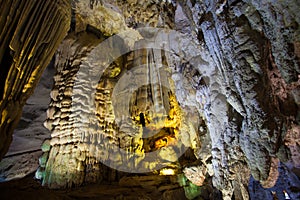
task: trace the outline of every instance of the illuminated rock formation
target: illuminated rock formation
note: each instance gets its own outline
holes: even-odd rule
[[[0,89],[0,138],[0,159],[5,155],[12,140],[12,133],[17,124],[22,113],[23,106],[28,98],[33,92],[34,88],[38,82],[44,69],[49,63],[59,44],[65,36],[70,26],[70,17],[71,11],[68,1],[61,0],[56,2],[48,1],[38,1],[25,0],[21,1],[0,1],[1,18],[0,19],[0,28],[1,32],[0,39],[0,64],[1,62],[0,75],[1,82]]]
[[[51,93],[52,100],[48,112],[48,118],[44,125],[51,131],[50,149],[44,150],[44,156],[48,158],[46,163],[43,162],[36,176],[43,179],[43,184],[53,188],[57,188],[80,185],[84,182],[96,182],[102,179],[101,169],[103,164],[120,171],[135,173],[142,173],[151,172],[165,166],[172,165],[193,142],[193,146],[200,146],[197,134],[188,134],[197,128],[197,121],[188,125],[187,116],[181,109],[175,97],[174,82],[170,79],[171,75],[167,70],[169,64],[163,59],[164,55],[160,54],[164,49],[158,51],[154,48],[159,37],[149,38],[138,37],[133,46],[127,46],[128,37],[124,34],[125,38],[112,37],[113,39],[104,40],[83,32],[80,36],[71,34],[67,37],[58,50],[54,88]],[[136,47],[138,50],[125,53],[120,51]],[[141,29],[141,35],[146,34],[148,30]],[[109,45],[118,42],[117,48]],[[155,29],[163,34],[164,30]],[[65,55],[65,48],[69,49]],[[166,144],[161,144],[163,140]]]
[[[147,153],[160,149],[159,157],[164,158],[168,161],[176,161],[176,153],[170,149],[165,151],[165,147],[182,143],[186,147],[192,146],[195,156],[202,162],[213,179],[213,184],[222,191],[224,199],[230,198],[233,193],[247,199],[247,183],[250,175],[249,168],[253,177],[267,185],[268,180],[275,181],[269,176],[272,164],[271,160],[278,157],[283,161],[288,159],[287,148],[283,146],[282,128],[292,113],[286,115],[279,110],[269,112],[272,107],[278,108],[274,95],[266,98],[265,91],[273,91],[272,79],[268,74],[271,66],[276,66],[271,53],[277,51],[275,47],[270,46],[270,34],[263,35],[264,25],[257,20],[268,20],[268,18],[256,18],[259,13],[255,8],[256,4],[240,2],[231,6],[226,0],[223,4],[187,3],[169,4],[175,11],[175,20],[169,15],[167,28],[178,27],[178,32],[184,32],[189,38],[176,38],[176,33],[165,38],[157,32],[154,40],[151,32],[130,30],[125,26],[137,28],[147,22],[155,26],[160,26],[159,18],[136,18],[132,15],[129,21],[126,14],[139,9],[140,3],[121,4],[95,4],[89,13],[102,13],[100,18],[111,28],[98,24],[90,18],[81,17],[82,5],[78,5],[77,16],[82,24],[89,24],[100,31],[103,37],[126,30],[137,35],[132,38],[121,35],[118,43],[119,47],[113,55],[121,54],[122,48],[126,49],[139,48],[143,49],[118,58],[111,65],[98,84],[95,95],[97,119],[90,121],[92,108],[88,106],[91,100],[85,90],[94,90],[89,85],[95,74],[100,76],[92,67],[105,65],[101,59],[105,59],[105,53],[93,48],[101,39],[90,42],[90,48],[82,48],[80,44],[70,57],[75,58],[78,54],[83,62],[77,61],[74,68],[71,62],[68,67],[83,73],[82,77],[89,77],[75,94],[84,95],[71,99],[61,97],[59,105],[75,105],[65,112],[78,113],[79,116],[85,113],[87,121],[82,124],[82,118],[76,121],[69,115],[65,115],[68,120],[58,119],[48,120],[48,126],[62,127],[52,133],[52,146],[44,183],[52,186],[56,184],[63,186],[73,183],[80,184],[84,179],[85,170],[91,168],[96,175],[100,167],[97,162],[112,158],[114,167],[122,165],[123,155],[114,150],[109,150],[112,144],[128,151],[137,153],[139,157],[133,157],[129,153],[126,157],[133,159],[135,163],[126,165],[134,172],[142,161],[147,159]],[[174,94],[184,111],[190,113],[183,116],[184,120],[188,116],[199,116],[191,120],[175,122],[163,120],[164,116],[170,118],[172,111],[169,97],[161,93]],[[60,179],[63,169],[52,160],[59,160],[57,153],[65,155],[60,158],[64,160],[75,159],[73,170],[68,170],[63,178],[56,181],[46,176],[57,167]],[[172,77],[171,82],[149,84],[148,80],[158,80],[162,70],[149,66],[158,61],[165,69],[165,77]],[[159,42],[170,41],[168,51],[159,45],[162,50],[151,52],[151,41]],[[111,15],[105,15],[109,6],[117,17],[121,9],[125,10],[124,19],[118,18],[117,23],[110,21]],[[75,72],[67,70],[61,80],[63,84],[68,79],[74,79]],[[157,136],[149,137],[143,134],[164,128]],[[54,92],[58,96],[62,94],[62,87],[56,84]],[[60,153],[69,146],[74,153]],[[62,66],[66,66],[66,58],[58,59]],[[156,163],[144,164],[151,169],[155,169]],[[245,169],[243,178],[238,175],[240,169]],[[197,41],[206,43],[208,49],[202,47]],[[122,105],[124,100],[131,99],[128,105]],[[205,154],[204,145],[212,149]],[[85,127],[91,130],[91,123],[95,130],[85,132]],[[231,17],[231,23],[226,23],[226,16]],[[128,86],[127,80],[134,80],[132,85]],[[74,142],[79,144],[77,148],[71,148]],[[176,135],[177,129],[181,129],[180,136]],[[136,92],[130,97],[132,87]],[[104,151],[96,150],[104,145]],[[115,50],[112,45],[105,48]],[[60,129],[66,129],[65,135]],[[80,53],[80,48],[87,52]],[[195,177],[200,174],[195,170]],[[197,129],[201,121],[201,129]],[[190,169],[188,175],[193,176]],[[99,175],[90,180],[96,180]],[[196,15],[203,16],[197,19]],[[202,130],[203,136],[199,137]],[[247,31],[252,27],[253,31]],[[87,58],[83,59],[83,53]],[[178,111],[174,118],[178,117]],[[84,156],[75,157],[79,154]],[[292,83],[296,87],[297,83]],[[98,141],[108,141],[103,143]]]
[[[40,167],[35,176],[50,188],[63,188],[104,181],[113,181],[121,186],[150,187],[162,189],[164,199],[173,199],[185,194],[185,198],[238,199],[261,198],[299,198],[299,181],[294,173],[299,169],[299,98],[300,84],[299,80],[300,34],[299,1],[248,0],[234,1],[198,0],[159,1],[115,0],[92,0],[88,1],[72,1],[72,17],[68,17],[72,22],[67,36],[60,45],[55,56],[56,73],[45,125],[52,135],[42,146],[43,154],[39,160]],[[2,111],[1,126],[5,116],[15,114],[10,110]],[[8,82],[2,91],[14,87]],[[28,47],[24,47],[24,52],[31,52]],[[8,49],[8,41],[4,38],[7,43],[3,49]],[[33,87],[25,81],[29,90]],[[143,173],[134,177],[129,176],[137,173]],[[175,185],[164,186],[162,182]],[[3,99],[0,107],[6,103]],[[123,176],[124,171],[130,175]],[[11,54],[5,51],[4,56]]]

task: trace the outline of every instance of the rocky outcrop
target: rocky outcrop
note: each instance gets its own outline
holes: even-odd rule
[[[217,68],[214,81],[210,76],[211,104],[207,116],[208,127],[212,145],[212,159],[214,170],[214,185],[223,191],[223,198],[230,197],[235,187],[236,174],[240,168],[246,168],[244,161],[246,161],[254,178],[261,181],[268,180],[272,160],[277,157],[285,162],[289,157],[284,141],[286,130],[291,129],[294,123],[299,124],[299,107],[295,104],[297,98],[293,97],[293,89],[287,88],[299,88],[299,58],[295,51],[288,50],[288,46],[297,49],[298,34],[299,30],[297,21],[300,17],[294,12],[292,7],[297,5],[296,0],[284,5],[270,1],[266,2],[242,1],[205,1],[194,5],[192,2],[182,3],[187,16],[196,26],[198,32],[213,58]],[[280,33],[279,29],[284,31]]]
[[[14,129],[17,125],[22,112],[22,108],[28,98],[32,93],[41,76],[43,71],[50,61],[56,49],[69,29],[70,23],[70,6],[68,2],[63,0],[55,2],[51,1],[0,1],[0,8],[1,12],[0,25],[1,32],[0,39],[0,60],[1,66],[0,77],[1,81],[0,88],[0,111],[1,115],[0,130],[0,159],[4,156],[7,151],[12,140],[12,134]]]
[[[206,1],[199,3],[187,2],[181,4],[188,18],[193,22],[200,38],[207,46],[217,68],[214,80],[210,78],[211,104],[209,110],[205,110],[208,114],[207,122],[212,145],[212,159],[214,170],[214,185],[223,192],[223,198],[229,198],[235,189],[236,175],[240,168],[245,168],[245,160],[256,180],[264,181],[268,179],[272,160],[277,157],[285,162],[289,157],[284,141],[286,131],[291,128],[293,123],[299,124],[299,107],[295,104],[297,97],[293,97],[293,89],[287,88],[299,88],[299,58],[295,51],[290,51],[288,47],[297,48],[298,34],[299,30],[297,21],[300,17],[294,12],[292,7],[297,7],[297,1],[291,1],[285,5],[271,1],[264,2],[244,1]]]

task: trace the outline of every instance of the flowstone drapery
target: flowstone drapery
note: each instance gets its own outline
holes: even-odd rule
[[[171,56],[176,50],[169,48],[175,44],[165,43],[168,48],[161,46],[160,42],[164,39],[175,36],[180,37],[174,30],[171,34],[162,29],[147,29],[132,30],[104,40],[84,34],[75,41],[72,35],[65,39],[59,50],[56,63],[57,73],[54,78],[55,86],[51,93],[52,100],[48,112],[48,118],[44,125],[51,131],[50,147],[44,153],[40,168],[36,177],[43,179],[43,184],[53,188],[66,187],[74,185],[80,185],[84,182],[96,182],[103,179],[102,169],[105,165],[115,170],[133,173],[144,173],[153,172],[164,167],[170,166],[175,169],[179,167],[178,160],[193,143],[194,148],[200,148],[200,141],[196,130],[199,119],[192,123],[188,121],[188,114],[180,107],[175,94],[174,82],[171,78],[173,72]],[[138,36],[134,42],[126,43],[130,38],[126,37],[133,32]],[[64,55],[64,48],[69,48],[69,54]],[[80,56],[81,62],[75,57]],[[153,31],[157,33],[149,36]],[[83,48],[83,43],[88,44]]]
[[[0,0],[0,7],[1,12],[0,23],[0,65],[0,77],[1,81],[0,88],[0,155],[1,160],[7,151],[12,140],[12,134],[18,123],[22,113],[22,109],[26,101],[32,93],[40,78],[42,73],[49,63],[58,46],[65,36],[70,26],[71,9],[68,1],[60,0],[56,2],[46,1],[40,1],[38,2],[29,0],[15,1],[6,1]]]

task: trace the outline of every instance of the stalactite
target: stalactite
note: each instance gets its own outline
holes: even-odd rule
[[[128,1],[92,0],[88,1],[72,1],[72,27],[57,53],[55,82],[45,124],[51,132],[51,138],[42,145],[43,154],[39,160],[40,167],[35,176],[43,180],[43,184],[53,188],[70,187],[103,180],[118,181],[121,173],[116,170],[132,173],[143,172],[153,172],[162,175],[178,173],[187,198],[192,199],[200,195],[208,183],[220,190],[224,199],[245,199],[258,195],[257,188],[266,197],[294,198],[294,183],[282,184],[282,180],[288,177],[285,173],[291,173],[282,162],[290,161],[290,167],[299,167],[299,49],[299,3],[295,0],[285,2],[248,0],[240,1],[197,1],[193,0],[181,1]],[[68,27],[69,15],[65,10],[67,3],[11,1],[0,1],[0,29],[0,63],[11,68],[1,68],[0,79],[4,81],[0,88],[0,94],[4,99],[0,102],[1,124],[0,152],[7,147],[1,144],[7,140],[6,131],[12,130],[23,104],[30,93],[51,54]],[[133,179],[122,179],[126,183]],[[105,42],[106,37],[114,38]],[[250,182],[248,195],[247,187],[250,178]],[[160,30],[153,27],[165,28]]]
[[[0,106],[1,120],[0,131],[1,135],[0,150],[0,160],[6,152],[12,139],[12,133],[19,120],[23,105],[27,99],[32,93],[41,76],[42,72],[50,61],[57,47],[65,36],[70,24],[70,6],[68,1],[61,0],[57,2],[49,1],[25,1],[0,1],[1,7],[0,30],[1,28],[0,41],[0,51],[1,75],[0,95],[1,99]]]
[[[125,54],[107,66],[107,59],[111,55],[109,51],[104,52],[102,48],[113,49],[113,42],[104,42],[97,46],[101,39],[91,39],[87,42],[85,33],[76,40],[72,34],[63,43],[57,54],[58,61],[56,67],[58,71],[55,77],[55,85],[51,95],[52,99],[48,113],[48,118],[45,124],[52,133],[50,143],[52,147],[49,154],[46,166],[41,168],[38,173],[42,174],[43,184],[52,188],[67,187],[74,184],[79,185],[85,182],[100,180],[104,176],[99,169],[103,169],[104,164],[114,169],[129,172],[149,172],[175,162],[191,142],[186,139],[180,133],[189,134],[190,126],[183,126],[186,116],[180,107],[176,99],[173,83],[167,70],[168,64],[164,58],[165,51],[152,49],[154,38],[149,41],[143,40],[138,40],[135,45],[143,48],[133,53],[132,66],[127,65],[122,61],[131,59],[131,54]],[[63,56],[64,48],[69,48],[71,45],[71,53]],[[111,76],[116,67],[122,76]],[[78,62],[76,57],[85,55],[84,62]],[[88,48],[82,48],[80,42],[89,43]],[[67,172],[64,166],[66,162],[71,162]],[[73,151],[65,151],[73,146]],[[122,50],[121,48],[113,51],[115,53]],[[190,140],[195,140],[196,134]],[[165,140],[165,144],[159,145]],[[144,117],[143,122],[140,117]],[[183,144],[182,140],[187,141]]]

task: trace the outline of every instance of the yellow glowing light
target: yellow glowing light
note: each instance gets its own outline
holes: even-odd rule
[[[155,148],[159,148],[167,146],[174,145],[174,147],[177,143],[177,139],[174,137],[168,135],[166,136],[165,136],[155,141]]]
[[[160,171],[160,175],[175,175],[175,170],[170,168],[165,168],[161,170]]]

